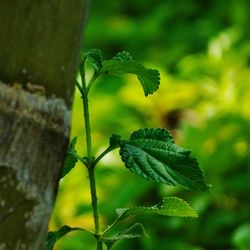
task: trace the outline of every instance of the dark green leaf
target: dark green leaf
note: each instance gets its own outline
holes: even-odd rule
[[[103,66],[102,63],[103,63],[102,54],[100,50],[98,49],[93,49],[89,50],[86,54],[86,58],[91,62],[93,68],[97,71],[99,71],[102,67]]]
[[[60,229],[56,231],[52,231],[48,232],[47,238],[46,239],[45,250],[53,250],[53,248],[56,242],[57,241],[62,237],[70,232],[78,230],[82,231],[86,231],[91,233],[93,233],[89,231],[84,229],[78,228],[72,228],[66,225],[60,228]]]
[[[102,54],[100,50],[96,49],[92,49],[85,53],[81,53],[80,56],[80,63],[79,67],[81,76],[84,77],[85,75],[85,64],[86,60],[91,63],[91,67],[93,67],[96,72],[99,72],[101,70],[103,61],[102,56]]]
[[[110,146],[112,147],[116,147],[120,145],[121,143],[121,136],[113,134],[110,138],[109,143],[110,141]]]
[[[146,129],[141,129],[133,133],[128,141],[123,141],[121,144],[120,153],[122,160],[129,170],[147,179],[173,186],[179,186],[187,189],[207,191],[208,187],[205,182],[203,174],[196,159],[190,155],[191,151],[180,147],[174,144],[172,137],[166,129],[144,128]]]
[[[74,168],[76,163],[77,163],[78,159],[76,155],[76,153],[75,146],[77,141],[77,137],[74,137],[71,142],[68,149],[66,159],[64,164],[63,169],[61,176],[62,179],[66,174],[67,174]]]
[[[105,60],[103,63],[103,67],[101,71],[102,73],[106,73],[118,75],[126,73],[132,74],[136,75],[139,81],[141,82],[145,95],[151,94],[157,90],[159,86],[160,82],[160,76],[159,71],[151,69],[146,68],[141,64],[135,61],[132,57],[128,52],[122,51],[124,52],[119,52],[115,57],[110,60]]]
[[[122,220],[130,216],[138,215],[142,214],[151,213],[163,215],[167,216],[188,217],[198,217],[197,213],[193,209],[187,202],[183,200],[176,197],[169,197],[165,199],[164,199],[159,203],[151,207],[141,207],[141,206],[129,208],[121,208],[116,210],[117,213],[119,217],[118,216],[118,221]]]

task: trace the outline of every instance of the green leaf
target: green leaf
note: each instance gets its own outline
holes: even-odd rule
[[[146,68],[141,64],[135,61],[132,57],[128,52],[123,51],[116,54],[116,56],[110,60],[105,60],[103,63],[103,67],[101,71],[101,73],[106,73],[118,75],[126,73],[132,74],[136,75],[139,81],[140,81],[144,91],[145,96],[154,92],[159,88],[160,80],[160,75],[158,70],[155,70]]]
[[[131,171],[149,180],[162,183],[173,186],[179,186],[187,189],[196,190],[208,191],[208,187],[205,182],[203,174],[196,159],[190,155],[191,151],[180,147],[174,144],[172,137],[166,129],[156,128],[145,128],[134,132],[128,141],[122,141],[120,149],[120,153],[122,160],[127,168]]]
[[[147,233],[146,233],[144,228],[142,224],[138,223],[136,223],[121,233],[114,237],[103,237],[103,242],[108,246],[112,245],[119,240],[126,239],[131,239],[138,238],[142,237],[147,236]]]
[[[113,134],[112,135],[109,140],[110,144],[110,147],[116,147],[120,146],[121,142],[121,136]]]
[[[102,54],[100,50],[96,49],[92,49],[85,53],[81,53],[80,56],[80,63],[79,67],[81,76],[84,77],[85,75],[85,64],[86,60],[89,62],[96,72],[99,72],[101,69],[103,65],[101,64],[103,63]]]
[[[61,173],[61,178],[62,178],[72,170],[75,166],[78,160],[77,156],[76,155],[77,151],[76,153],[75,146],[77,141],[77,137],[74,137],[71,142],[68,149],[67,154],[63,168],[62,175]]]
[[[74,137],[71,142],[70,145],[71,148],[75,148],[77,141],[77,137]]]
[[[101,50],[97,49],[93,49],[89,50],[86,54],[86,59],[90,61],[93,68],[97,71],[99,71],[103,66],[103,62]]]
[[[48,232],[48,234],[46,240],[45,246],[45,250],[53,250],[53,248],[56,242],[57,241],[62,237],[67,234],[73,231],[80,230],[80,231],[84,231],[88,232],[92,234],[92,232],[81,228],[72,228],[66,225],[60,228],[60,229],[56,231],[52,231]]]
[[[157,204],[151,207],[143,207],[141,206],[129,208],[122,208],[116,209],[116,211],[118,215],[118,221],[124,220],[126,218],[130,216],[139,215],[149,213],[158,214],[166,216],[188,217],[198,217],[198,216],[194,209],[185,201],[179,198],[175,197],[168,197]]]

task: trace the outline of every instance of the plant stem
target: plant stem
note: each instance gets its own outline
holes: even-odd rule
[[[100,160],[107,154],[113,150],[117,148],[118,148],[118,146],[114,147],[109,146],[109,147],[102,152],[92,163],[92,167],[95,167]]]
[[[83,100],[84,120],[85,126],[86,141],[87,149],[87,155],[89,159],[89,161],[92,155],[92,148],[91,131],[89,113],[88,96],[87,83],[86,85],[85,72],[85,66],[86,56],[80,66],[80,70],[82,83],[81,86],[76,80],[76,85],[78,88],[81,94],[81,96]]]
[[[87,151],[87,155],[89,159],[92,157],[92,147],[91,130],[90,123],[89,112],[88,97],[86,91],[83,96],[82,94],[83,104],[84,113],[85,131],[86,137]]]
[[[76,85],[80,91],[83,101],[84,118],[85,128],[86,141],[87,151],[87,160],[86,164],[82,161],[87,167],[89,175],[90,187],[91,198],[91,202],[93,213],[96,240],[97,242],[97,246],[96,250],[103,250],[103,244],[100,238],[101,236],[99,218],[98,206],[95,177],[95,165],[93,164],[92,147],[91,130],[90,121],[89,108],[88,93],[93,83],[97,76],[96,74],[93,76],[88,86],[87,87],[85,76],[85,71],[84,67],[86,58],[85,59],[82,66],[81,65],[82,70],[81,73],[82,83],[82,87],[77,81]]]
[[[88,168],[90,184],[91,196],[93,212],[95,228],[95,232],[97,235],[97,237],[100,233],[99,216],[97,204],[97,195],[96,191],[95,174],[95,168],[91,168],[93,167],[89,168]]]
[[[111,244],[107,246],[107,250],[111,250],[113,246],[113,244]]]
[[[83,98],[84,114],[85,125],[86,137],[87,150],[88,162],[87,167],[89,175],[90,187],[91,197],[94,221],[96,238],[97,242],[97,250],[102,250],[103,248],[102,242],[99,240],[100,236],[100,230],[99,217],[97,199],[96,185],[95,178],[95,166],[92,166],[92,149],[91,136],[91,132],[89,116],[89,112],[87,94],[85,94]]]
[[[87,168],[88,169],[90,185],[91,201],[93,212],[95,231],[97,243],[97,250],[103,250],[103,245],[101,241],[99,240],[100,236],[100,230],[99,217],[97,199],[96,185],[95,178],[95,167],[91,165],[92,159],[92,149],[91,130],[89,114],[88,95],[85,82],[84,81],[82,85],[83,89],[82,95],[83,103],[84,114],[85,132],[86,136],[87,154],[88,159]]]
[[[91,79],[88,84],[87,88],[87,92],[88,94],[93,84],[99,75],[99,72],[95,71]]]
[[[103,250],[103,245],[101,241],[98,241],[97,244],[97,250]]]
[[[119,218],[117,218],[114,222],[103,231],[103,235],[109,231],[111,229],[119,222]]]

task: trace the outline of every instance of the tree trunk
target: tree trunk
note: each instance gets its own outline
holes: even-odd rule
[[[0,4],[0,250],[43,250],[49,218],[51,214],[55,198],[60,174],[67,148],[70,128],[70,113],[74,87],[74,80],[76,73],[87,9],[88,5],[87,0],[68,1],[64,0],[39,0],[35,1],[29,0],[2,0]]]

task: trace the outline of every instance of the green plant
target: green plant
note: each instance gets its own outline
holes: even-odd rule
[[[133,132],[129,140],[124,140],[118,135],[112,135],[109,140],[109,146],[99,156],[95,157],[92,151],[91,130],[89,115],[89,107],[88,94],[96,79],[100,76],[108,74],[122,74],[127,73],[136,75],[143,88],[145,96],[153,93],[158,89],[160,82],[160,76],[158,71],[146,68],[134,60],[129,53],[125,52],[117,53],[115,57],[109,60],[103,60],[101,51],[93,49],[82,55],[80,62],[80,71],[81,81],[76,81],[76,86],[80,92],[83,101],[84,119],[86,138],[87,155],[83,157],[78,154],[75,147],[78,138],[74,137],[70,144],[62,175],[62,179],[75,165],[79,161],[87,168],[89,176],[94,223],[95,227],[94,231],[81,228],[72,228],[68,226],[64,226],[57,231],[49,232],[46,244],[46,250],[51,250],[57,240],[66,234],[72,231],[79,230],[87,232],[91,234],[96,238],[97,246],[96,250],[102,250],[104,243],[110,250],[116,241],[123,239],[136,238],[146,235],[144,228],[140,223],[136,223],[124,231],[115,236],[109,236],[109,231],[119,223],[128,217],[148,213],[152,213],[169,216],[190,217],[197,217],[197,213],[193,210],[187,202],[175,197],[171,197],[165,198],[154,206],[148,207],[141,206],[128,208],[120,208],[116,210],[117,214],[117,219],[109,226],[105,230],[101,230],[99,219],[98,204],[95,180],[95,170],[97,165],[102,158],[111,151],[120,148],[120,156],[126,167],[132,172],[152,181],[162,183],[173,186],[178,186],[186,189],[207,191],[208,187],[205,182],[203,174],[196,159],[191,156],[191,151],[182,148],[174,144],[172,137],[166,129],[160,128],[142,128],[137,131]],[[89,81],[86,80],[86,67],[87,63],[93,69],[93,73]]]

